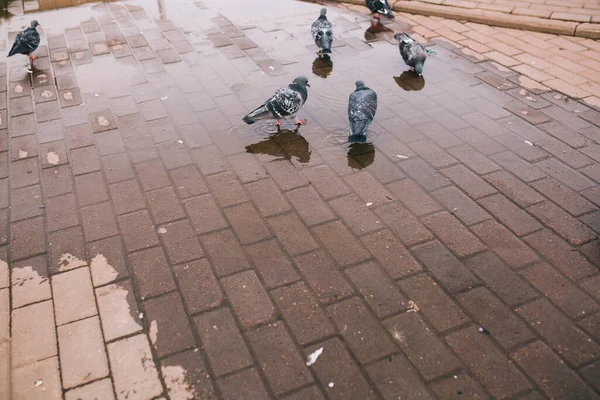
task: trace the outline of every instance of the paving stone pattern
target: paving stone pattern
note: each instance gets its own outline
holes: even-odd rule
[[[44,39],[31,76],[13,59],[0,67],[3,79],[0,143],[0,386],[0,397],[15,399],[305,399],[598,398],[600,375],[600,172],[600,110],[542,85],[526,86],[532,80],[444,40],[428,41],[436,53],[425,64],[425,83],[399,76],[404,68],[388,33],[366,40],[361,25],[369,25],[364,7],[332,5],[329,15],[336,28],[333,72],[317,58],[309,74],[315,50],[307,31],[320,6],[292,2],[286,18],[269,19],[257,27],[197,7],[204,20],[203,31],[191,32],[168,20],[154,20],[139,6],[93,5],[93,17]],[[300,74],[310,76],[310,98],[299,116],[309,120],[300,130],[265,135],[266,125],[244,126],[239,119],[278,88]],[[344,147],[327,135],[346,126],[345,102],[358,74],[379,94],[379,110],[372,126],[373,144]],[[416,35],[446,29],[451,41],[478,41],[486,26],[403,16],[395,30],[412,26]],[[565,38],[493,29],[488,44],[504,35],[559,45]],[[597,44],[580,39],[581,57],[597,53]],[[509,57],[482,50],[485,56],[501,64]],[[98,84],[94,66],[109,74]]]

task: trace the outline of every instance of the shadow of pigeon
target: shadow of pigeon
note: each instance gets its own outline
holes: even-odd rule
[[[347,157],[349,167],[360,170],[370,165],[374,162],[375,156],[375,150],[374,146],[370,143],[351,143],[348,150]]]
[[[396,84],[401,88],[406,91],[418,91],[422,90],[425,86],[425,81],[424,77],[420,76],[413,71],[405,71],[398,77],[394,77]]]
[[[301,163],[306,163],[310,162],[311,152],[308,141],[303,136],[298,133],[298,129],[292,130],[283,130],[279,129],[276,133],[270,136],[266,139],[256,143],[246,146],[246,152],[254,154],[265,154],[284,159],[290,160],[294,157]]]
[[[312,72],[316,75],[322,78],[327,78],[331,73],[333,69],[333,62],[329,56],[327,55],[322,57],[318,57],[313,61],[312,68]]]

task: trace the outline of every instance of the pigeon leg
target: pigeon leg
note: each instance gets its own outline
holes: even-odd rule
[[[37,57],[32,55],[33,54],[29,54],[28,56],[30,61],[34,61]]]
[[[280,120],[277,120],[276,124],[279,128],[280,127],[282,123],[281,122]]]
[[[305,121],[298,119],[297,118],[296,123],[297,126],[304,125],[306,121],[304,120]]]

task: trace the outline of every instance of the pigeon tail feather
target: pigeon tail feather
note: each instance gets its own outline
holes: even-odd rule
[[[351,134],[353,135],[349,135],[348,140],[349,143],[365,143],[367,140],[367,136],[362,134]]]
[[[253,111],[246,115],[242,120],[248,124],[252,124],[261,119],[267,118],[269,117],[271,113],[264,104]]]
[[[350,127],[351,133],[350,138],[355,137],[364,136],[366,141],[367,131],[367,130],[370,124],[371,124],[371,120],[367,119],[356,119],[350,121]]]

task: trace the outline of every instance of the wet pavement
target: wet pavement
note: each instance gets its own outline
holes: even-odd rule
[[[332,59],[320,60],[308,31],[322,5],[305,2],[266,0],[253,10],[242,0],[102,3],[13,17],[0,25],[5,51],[18,31],[35,17],[43,26],[42,42],[31,75],[26,72],[26,57],[4,59],[0,119],[0,390],[3,398],[22,399],[309,399],[598,398],[600,375],[600,299],[599,208],[600,112],[592,106],[595,87],[577,97],[588,99],[588,105],[553,91],[528,76],[505,67],[507,59],[487,51],[455,47],[449,37],[487,29],[476,24],[458,25],[444,40],[431,38],[423,79],[406,72],[391,32],[406,29],[418,36],[445,26],[442,20],[401,17],[384,32],[370,32],[365,8],[329,3],[335,36]],[[245,125],[240,118],[300,74],[310,78],[309,98],[298,116],[308,122],[298,129],[288,120],[280,130],[271,121]],[[366,143],[348,144],[347,98],[359,78],[378,93],[379,107]],[[596,57],[596,42],[548,36],[534,36],[573,55],[576,41],[581,60]],[[588,81],[574,79],[597,66],[585,62],[574,78],[549,65],[546,80],[575,93]],[[501,34],[528,37],[520,32],[497,30],[468,36],[490,43]]]

